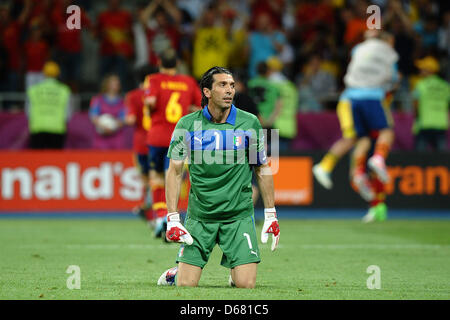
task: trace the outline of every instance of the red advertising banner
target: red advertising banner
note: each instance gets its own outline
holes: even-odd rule
[[[23,210],[115,210],[119,211],[130,210],[141,201],[143,194],[143,188],[140,176],[134,165],[133,153],[128,151],[25,151],[23,152],[0,152],[0,210],[6,211]],[[313,199],[313,188],[311,171],[312,161],[310,157],[288,157],[279,159],[276,165],[277,169],[274,174],[275,194],[276,205],[310,205]],[[179,209],[186,210],[190,185],[187,171],[181,187]]]
[[[0,152],[0,210],[129,210],[142,200],[143,192],[143,186],[138,172],[133,163],[133,154],[129,151],[54,151],[32,152]],[[180,203],[180,209],[186,208],[188,182],[184,181],[182,189]]]
[[[104,209],[117,210],[130,209],[141,200],[143,189],[139,175],[133,164],[132,152],[124,152],[59,151],[42,152],[0,152],[1,184],[1,209],[14,210],[41,209],[45,210],[60,209],[73,210],[80,209]]]

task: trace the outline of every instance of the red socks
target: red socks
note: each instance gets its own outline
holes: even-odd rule
[[[370,207],[373,207],[385,201],[386,196],[385,191],[385,186],[376,176],[372,176],[370,180],[373,189],[375,193],[375,199],[370,202]]]
[[[164,217],[166,216],[167,212],[167,208],[165,196],[165,187],[163,186],[156,186],[152,188],[153,205],[152,206],[153,216],[157,218]]]
[[[390,148],[387,144],[383,143],[377,143],[375,147],[374,154],[375,155],[381,156],[385,161],[389,153]]]

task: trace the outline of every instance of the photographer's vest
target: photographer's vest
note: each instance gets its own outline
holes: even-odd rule
[[[70,96],[70,89],[65,85],[52,78],[50,78],[30,87],[27,91],[27,95],[30,103],[29,118],[29,130],[31,134],[42,132],[58,134],[64,134],[66,131],[66,127],[67,109]]]

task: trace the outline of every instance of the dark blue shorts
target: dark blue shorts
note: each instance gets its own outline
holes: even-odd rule
[[[149,160],[150,170],[154,170],[161,173],[165,172],[165,170],[167,170],[169,166],[169,159],[167,156],[168,151],[168,147],[161,147],[149,146]]]
[[[136,154],[136,162],[139,168],[140,173],[143,175],[148,175],[150,168],[149,159],[148,154]]]
[[[391,127],[390,122],[390,117],[387,112],[383,106],[382,101],[378,100],[361,100],[351,99],[351,103],[353,120],[355,129],[358,137],[371,136],[372,132],[377,131]]]

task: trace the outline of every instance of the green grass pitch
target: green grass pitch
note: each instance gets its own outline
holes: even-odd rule
[[[271,253],[269,244],[260,245],[262,261],[258,267],[257,286],[252,290],[231,288],[227,286],[229,271],[219,265],[221,256],[221,250],[216,246],[209,262],[205,268],[198,288],[157,287],[156,282],[163,270],[173,266],[179,245],[175,244],[165,244],[159,239],[154,239],[150,231],[144,223],[136,219],[0,219],[0,299],[244,299],[450,299],[450,220],[389,220],[385,222],[366,225],[356,220],[280,220],[281,231],[280,246],[277,251]],[[65,284],[69,275],[66,271],[69,265],[78,265],[81,270],[81,289],[69,290]],[[369,265],[375,265],[380,267],[381,289],[368,290],[366,282],[370,275],[366,272]],[[261,224],[257,224],[257,232],[261,230]]]

